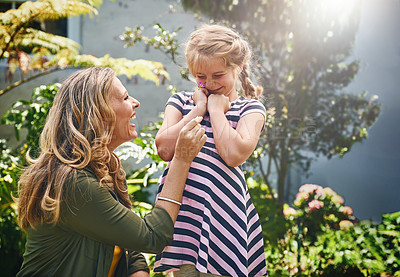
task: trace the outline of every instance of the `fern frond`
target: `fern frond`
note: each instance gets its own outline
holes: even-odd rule
[[[34,2],[29,1],[25,2],[17,9],[10,9],[4,13],[0,13],[0,25],[11,25],[22,26],[33,20],[52,20],[86,14],[93,15],[93,14],[97,15],[98,13],[96,8],[89,4],[79,0],[67,0],[63,1],[55,0],[39,0]]]
[[[103,2],[102,0],[87,0],[83,1],[94,7],[99,8]],[[113,1],[115,0],[111,0]]]
[[[15,49],[19,48],[28,47],[43,47],[49,49],[53,54],[63,49],[68,49],[72,51],[77,55],[79,51],[80,45],[74,41],[68,38],[48,33],[36,29],[30,28],[23,28],[16,36],[13,41],[13,45],[11,47]]]
[[[49,7],[46,11],[38,15],[37,19],[42,20],[53,20],[61,18],[71,17],[86,14],[90,16],[99,14],[98,13],[97,9],[91,5],[86,3],[79,0],[68,0],[64,1],[54,0],[47,0]]]
[[[158,62],[151,61],[139,59],[140,60],[130,60],[123,58],[116,59],[109,57],[109,55],[100,58],[90,55],[78,55],[73,58],[75,58],[74,67],[86,67],[95,66],[110,67],[115,71],[117,75],[124,75],[130,78],[138,74],[143,79],[152,81],[158,85],[160,76],[164,76],[168,79],[170,79],[168,72],[166,72],[162,64]]]

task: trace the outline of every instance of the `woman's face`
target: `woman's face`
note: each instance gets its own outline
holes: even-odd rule
[[[129,96],[127,91],[118,78],[114,77],[112,84],[111,91],[111,106],[115,113],[116,118],[114,130],[110,144],[108,149],[113,150],[123,143],[131,140],[137,138],[136,125],[129,121],[134,119],[136,114],[135,109],[139,107],[140,103],[135,99]]]
[[[205,61],[201,63],[194,74],[195,79],[197,84],[200,82],[204,84],[207,89],[210,93],[221,94],[225,95],[231,101],[235,100],[238,96],[236,89],[236,85],[237,75],[233,67],[226,67],[223,59],[219,58],[209,58]]]

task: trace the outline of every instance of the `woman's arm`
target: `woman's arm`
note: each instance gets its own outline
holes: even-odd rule
[[[71,179],[66,196],[69,201],[63,203],[63,215],[61,219],[63,228],[109,245],[118,245],[127,249],[150,253],[158,253],[172,241],[173,227],[180,206],[166,201],[159,200],[152,211],[146,215],[143,219],[124,206],[112,197],[108,189],[100,184],[95,176],[88,172],[87,174],[81,173],[75,179]],[[200,150],[206,139],[204,131],[199,124],[203,118],[199,117],[189,122],[181,131],[177,143],[177,149],[161,193],[164,197],[180,201],[191,162]]]
[[[265,122],[265,118],[263,114],[257,112],[248,114],[240,119],[235,130],[231,127],[225,115],[226,112],[229,107],[229,102],[228,98],[222,95],[213,94],[208,97],[208,109],[213,130],[214,141],[218,152],[222,159],[230,166],[238,166],[245,162],[254,150],[259,139],[260,134]]]
[[[149,277],[149,268],[147,264],[147,262],[144,256],[140,252],[132,251],[128,251],[128,271],[129,277]]]
[[[207,97],[203,90],[196,90],[193,95],[193,99],[197,107],[194,108],[183,118],[181,113],[178,109],[171,105],[167,105],[164,113],[164,117],[162,125],[160,129],[156,135],[155,141],[157,149],[158,154],[162,160],[169,161],[173,158],[175,149],[176,142],[180,131],[189,121],[198,116],[202,116],[206,113],[206,109]]]
[[[174,223],[175,222],[180,206],[169,201],[161,200],[161,198],[172,199],[170,200],[181,202],[183,192],[188,172],[194,158],[198,153],[204,144],[207,138],[205,134],[205,130],[199,125],[203,117],[196,117],[183,127],[179,135],[174,156],[171,162],[162,190],[159,195],[159,199],[155,206],[164,208],[169,214]]]

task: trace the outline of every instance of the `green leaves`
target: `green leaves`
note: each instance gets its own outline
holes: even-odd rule
[[[20,132],[24,127],[27,131],[26,139],[23,142],[34,150],[30,153],[34,155],[38,151],[40,135],[44,126],[45,121],[56,94],[61,84],[54,84],[46,86],[42,85],[42,86],[35,88],[31,98],[29,101],[24,100],[20,100],[14,103],[10,109],[6,111],[1,120],[1,124],[14,125],[15,135],[18,141],[20,139]],[[22,147],[22,154],[27,151],[27,147]]]
[[[72,40],[65,37],[55,35],[30,27],[31,23],[38,20],[52,20],[85,14],[96,15],[102,0],[68,0],[64,1],[54,0],[40,0],[33,2],[26,1],[17,9],[13,9],[0,14],[0,59],[7,58],[7,74],[8,80],[12,83],[15,70],[20,67],[21,72],[28,77],[14,83],[0,91],[0,96],[19,85],[35,78],[53,71],[70,67],[88,67],[93,66],[110,67],[119,75],[124,75],[130,78],[138,75],[142,78],[153,82],[158,85],[161,79],[162,83],[171,78],[161,63],[147,60],[131,60],[123,58],[115,59],[107,55],[99,58],[91,55],[79,55],[80,45]],[[160,25],[156,25],[158,35],[153,39],[146,38],[147,43],[154,47],[165,47],[167,53],[174,55],[179,47],[175,38],[177,31],[171,33],[163,29]]]
[[[156,35],[152,38],[143,35],[143,26],[137,26],[133,29],[129,27],[126,27],[125,32],[118,37],[125,42],[124,48],[134,46],[138,42],[144,42],[148,46],[152,46],[153,48],[162,50],[171,57],[172,61],[176,63],[175,57],[178,55],[179,43],[176,37],[178,33],[182,28],[182,26],[171,32],[165,29],[158,23],[153,26],[156,31]]]

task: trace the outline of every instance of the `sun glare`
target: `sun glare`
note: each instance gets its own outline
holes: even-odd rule
[[[360,3],[360,1],[358,0],[321,0],[317,1],[321,4],[321,15],[326,18],[329,19],[337,21],[340,24],[346,24],[346,23],[349,19],[356,4]]]

